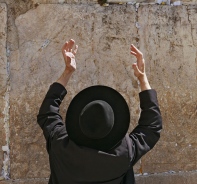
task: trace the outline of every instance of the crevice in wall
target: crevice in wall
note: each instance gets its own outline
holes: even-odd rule
[[[188,19],[188,21],[190,25],[191,31],[191,36],[193,45],[195,45],[193,35],[192,29],[193,29],[191,20],[190,19],[190,14],[189,7],[187,5],[186,7]]]
[[[4,104],[4,112],[3,110],[4,118],[4,122],[5,138],[6,145],[2,146],[3,156],[4,157],[2,170],[1,177],[2,179],[6,179],[6,180],[10,179],[10,151],[9,147],[10,139],[9,122],[9,115],[10,117],[9,111],[10,107],[9,100],[10,82],[10,68],[9,61],[8,59],[10,54],[7,44],[7,36],[6,38],[6,50],[7,64],[6,69],[7,77],[6,86],[6,91],[3,98],[4,98],[5,103]],[[8,34],[8,15],[7,13],[6,31]],[[8,9],[7,7],[6,5],[6,9]]]
[[[163,175],[169,176],[167,175],[182,175],[187,174],[185,175],[193,174],[197,174],[197,170],[192,170],[194,171],[169,171],[158,173],[147,173],[139,174],[135,174],[135,177],[152,176]]]
[[[140,5],[141,4],[137,3],[133,6],[135,6],[136,14],[135,21],[135,25],[137,29],[136,28],[137,32],[137,35],[136,40],[137,46],[139,49],[139,41],[140,37],[139,33],[140,25],[138,21],[139,21],[139,18],[138,9]]]
[[[7,88],[4,98],[5,102],[5,107],[3,112],[4,116],[4,126],[6,138],[6,145],[1,147],[3,148],[2,149],[4,153],[4,158],[2,170],[2,174],[3,178],[7,180],[7,179],[11,179],[9,178],[10,172],[10,152],[9,145],[10,141],[9,140],[10,136],[9,125],[9,107],[10,109],[9,102],[9,95],[10,87],[8,83]]]
[[[191,9],[191,5],[189,9],[189,6],[186,6],[187,13],[188,19],[189,25],[190,23],[191,32],[191,36],[193,45],[196,46],[195,38],[196,37],[192,34],[195,34],[196,30],[194,26],[193,28],[192,20],[191,22],[190,15],[192,15],[192,11],[196,11],[196,7],[195,9]],[[195,56],[196,69],[197,71],[197,49],[196,51],[196,58]],[[196,74],[196,78],[197,80],[197,76]],[[194,29],[194,33],[193,32]]]

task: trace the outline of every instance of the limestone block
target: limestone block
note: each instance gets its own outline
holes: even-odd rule
[[[66,108],[71,99],[81,90],[86,87],[93,85],[108,85],[118,90],[125,98],[130,106],[132,129],[137,122],[139,112],[138,87],[136,80],[133,75],[131,69],[131,63],[134,62],[134,58],[130,56],[130,44],[132,40],[135,45],[136,34],[137,32],[135,25],[136,12],[133,6],[102,7],[98,6],[55,4],[47,4],[45,5],[39,5],[36,9],[32,9],[17,18],[15,22],[18,31],[19,45],[18,49],[11,52],[10,61],[11,59],[11,82],[10,101],[11,107],[10,112],[11,126],[10,124],[11,138],[11,176],[13,179],[18,178],[30,178],[49,177],[49,172],[48,157],[45,148],[45,141],[41,131],[36,122],[36,117],[41,103],[49,86],[52,82],[56,81],[64,69],[64,62],[61,53],[61,48],[65,41],[73,37],[79,46],[78,55],[76,56],[77,62],[77,70],[70,80],[67,88],[68,94],[62,106],[61,114],[65,117]]]
[[[196,76],[197,78],[196,51],[196,40],[197,36],[196,29],[196,8],[192,6],[188,8],[185,6],[174,7],[164,6],[156,6],[141,6],[139,9],[139,25],[140,49],[144,52],[145,60],[146,58],[147,71],[152,87],[157,89],[163,119],[164,127],[160,142],[152,152],[142,160],[143,168],[143,172],[153,173],[173,170],[177,171],[184,170],[196,170],[197,162],[196,151],[197,139],[197,135],[196,131],[197,127],[197,113],[196,109],[197,93]]]
[[[18,184],[48,184],[48,179],[44,179],[40,178],[42,179],[21,179],[11,180],[7,180],[1,181],[1,184],[13,184],[11,183]]]
[[[32,0],[34,4],[39,3],[44,4],[51,3],[55,4],[60,3],[60,4],[67,3],[75,4],[79,3],[88,4],[98,4],[98,1],[100,0]],[[136,2],[142,3],[150,3],[152,4],[156,2],[156,0],[136,0]],[[181,0],[182,3],[192,4],[196,3],[196,0]],[[170,2],[172,3],[176,1],[177,0],[171,0]],[[134,0],[131,0],[131,2],[135,2]],[[114,0],[114,2],[118,2],[119,1],[116,1]],[[123,2],[121,0],[119,2]],[[113,0],[111,1],[112,3],[113,1]],[[165,0],[164,2],[166,2]]]
[[[55,4],[59,4],[57,3],[61,4],[65,3],[72,4],[82,3],[87,4],[97,4],[98,2],[98,0],[33,0],[34,4],[38,3],[45,4],[50,4],[48,3]]]
[[[197,174],[194,170],[194,172],[188,172],[170,173],[163,173],[150,175],[144,176],[137,176],[136,179],[136,184],[167,184],[165,183],[172,184],[180,184],[178,183],[187,184],[196,184],[196,180]]]
[[[6,145],[6,137],[4,125],[5,125],[5,116],[6,101],[5,97],[7,86],[6,87],[7,79],[7,65],[6,46],[7,27],[7,9],[6,4],[2,3],[0,3],[0,23],[1,21],[0,28],[0,105],[1,103],[0,108],[0,172],[1,174],[3,163],[3,159],[4,161],[2,147]]]

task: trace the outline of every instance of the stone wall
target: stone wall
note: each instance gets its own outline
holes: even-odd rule
[[[77,58],[77,70],[68,85],[68,94],[62,105],[61,114],[65,116],[67,106],[76,93],[87,86],[99,84],[111,86],[119,91],[124,96],[130,107],[131,115],[131,125],[129,130],[130,132],[137,123],[140,111],[138,98],[139,88],[130,66],[136,60],[129,53],[130,43],[134,43],[143,51],[146,62],[147,74],[151,84],[157,91],[163,118],[163,129],[160,141],[152,150],[137,163],[135,169],[137,184],[163,184],[196,183],[197,175],[197,104],[197,70],[197,7],[194,2],[184,1],[183,6],[169,6],[142,4],[137,8],[133,5],[111,5],[107,7],[100,6],[96,0],[69,0],[65,1],[51,0],[33,0],[29,1],[23,0],[0,0],[0,67],[0,100],[1,104],[0,109],[0,147],[4,147],[0,154],[0,171],[2,175],[0,179],[6,178],[11,180],[0,181],[1,184],[15,183],[36,184],[44,184],[48,182],[49,172],[49,165],[42,132],[36,123],[36,117],[40,105],[50,84],[58,78],[64,65],[60,50],[66,40],[74,38],[79,46]]]

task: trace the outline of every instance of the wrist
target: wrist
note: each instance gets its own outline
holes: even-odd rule
[[[142,74],[144,75],[140,75],[138,78],[138,81],[142,84],[144,84],[148,82],[148,80],[146,74]]]
[[[72,71],[67,69],[66,68],[60,77],[57,81],[59,83],[65,87],[66,87],[67,84],[70,78],[74,71]]]
[[[149,82],[145,73],[143,76],[138,77],[138,78],[140,85],[141,91],[147,90],[151,89]]]
[[[64,74],[68,75],[72,75],[73,72],[74,74],[74,70],[70,70],[66,68],[65,69],[63,73]]]

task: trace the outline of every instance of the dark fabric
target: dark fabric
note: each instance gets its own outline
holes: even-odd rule
[[[108,135],[113,127],[114,123],[114,115],[112,107],[107,103],[105,101],[99,100],[97,100],[87,104],[83,109],[79,117],[79,124],[83,134],[90,138],[95,139],[101,139]]]
[[[51,172],[49,184],[135,184],[135,181],[133,171],[133,165],[146,153],[153,148],[156,143],[159,139],[162,126],[161,114],[159,109],[155,90],[150,90],[144,91],[139,94],[140,100],[141,113],[137,127],[129,134],[127,134],[117,146],[110,151],[104,152],[80,146],[77,145],[69,139],[65,126],[59,113],[59,107],[66,93],[66,89],[61,85],[57,83],[51,85],[41,106],[37,119],[38,123],[42,129],[47,143],[47,150],[49,155],[49,159]]]

